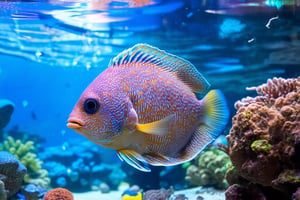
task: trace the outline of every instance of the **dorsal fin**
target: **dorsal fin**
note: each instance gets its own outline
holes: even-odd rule
[[[129,67],[133,64],[142,63],[146,68],[147,64],[150,66],[155,66],[173,74],[190,87],[193,92],[203,93],[207,91],[210,85],[207,81],[202,75],[195,67],[195,66],[188,61],[166,52],[157,48],[151,46],[147,44],[136,44],[136,45],[122,52],[118,55],[110,62],[109,67],[120,66]]]

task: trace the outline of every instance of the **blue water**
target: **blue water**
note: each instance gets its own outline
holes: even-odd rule
[[[187,59],[191,61],[208,80],[214,88],[222,89],[229,101],[233,112],[233,103],[240,98],[252,94],[245,91],[245,87],[258,85],[275,76],[288,77],[295,77],[299,75],[299,27],[299,18],[298,7],[279,10],[263,4],[255,8],[242,4],[234,10],[222,5],[198,4],[194,2],[175,1],[157,2],[144,7],[130,7],[124,4],[116,8],[103,8],[99,10],[87,10],[87,3],[45,2],[17,3],[1,2],[0,21],[1,25],[0,40],[1,63],[0,68],[0,97],[10,99],[17,105],[10,124],[7,128],[17,126],[27,131],[41,134],[46,137],[49,144],[60,143],[79,136],[65,126],[68,115],[77,99],[85,87],[102,71],[106,68],[109,61],[121,51],[137,43],[147,43]],[[98,14],[104,14],[110,23],[104,22]],[[223,14],[214,14],[208,13],[212,10],[226,12]],[[93,13],[90,24],[85,18]],[[272,17],[271,24],[267,27],[268,22]],[[55,142],[50,139],[55,136]]]
[[[138,43],[147,43],[191,61],[211,84],[213,88],[222,89],[228,101],[232,116],[235,111],[234,102],[248,95],[254,95],[254,92],[245,91],[245,87],[256,86],[266,82],[270,78],[277,77],[292,78],[300,75],[300,7],[293,5],[282,6],[279,1],[275,4],[268,1],[229,1],[225,4],[220,1],[198,1],[188,0],[162,1],[151,1],[144,5],[131,5],[132,1],[108,1],[102,5],[94,5],[89,1],[78,3],[67,1],[15,2],[0,2],[0,99],[8,99],[15,103],[14,112],[8,125],[5,130],[16,129],[39,135],[46,139],[45,146],[62,146],[78,139],[82,141],[87,140],[65,126],[68,116],[81,93],[92,80],[107,67],[109,61],[120,52]]]

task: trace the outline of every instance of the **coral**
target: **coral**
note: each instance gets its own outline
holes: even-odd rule
[[[5,189],[7,193],[7,197],[9,197],[16,193],[19,189],[21,187],[22,181],[26,172],[26,168],[15,156],[10,153],[5,151],[1,151],[0,154],[0,179],[5,186]],[[1,190],[1,196],[5,195],[4,193],[3,195],[3,190]],[[1,184],[1,189],[3,189],[3,184]]]
[[[51,190],[45,194],[44,198],[42,199],[45,200],[73,200],[73,195],[69,190],[62,188],[58,188]]]
[[[5,190],[5,186],[4,182],[0,180],[0,200],[6,200],[7,198],[7,191]]]
[[[258,152],[270,153],[272,147],[268,142],[267,140],[255,140],[251,145],[251,150],[255,152],[260,153]]]
[[[37,186],[33,184],[29,184],[25,186],[21,191],[22,192],[17,195],[21,196],[21,194],[23,198],[20,199],[32,200],[36,200],[42,198],[47,191],[46,189],[39,186]]]
[[[204,153],[200,154],[195,160],[195,164],[188,167],[186,172],[186,176],[185,179],[193,185],[200,186],[215,186],[216,188],[223,189],[227,187],[228,185],[227,181],[225,180],[225,176],[226,172],[231,165],[231,163],[228,155],[212,146],[212,147],[207,148]]]
[[[65,151],[61,146],[49,147],[44,149],[44,151],[39,154],[41,159],[44,160],[43,167],[48,170],[51,181],[51,185],[53,188],[58,187],[64,187],[68,188],[73,191],[79,192],[88,191],[92,189],[91,187],[99,189],[100,183],[106,183],[110,189],[117,189],[118,186],[127,176],[124,171],[120,169],[120,165],[112,164],[107,164],[103,163],[103,160],[99,157],[101,149],[89,141],[81,142],[73,141],[67,144]],[[96,180],[100,178],[102,180]]]
[[[44,161],[42,167],[48,171],[48,176],[52,179],[50,184],[52,188],[61,187],[65,187],[74,192],[81,192],[93,190],[99,190],[100,183],[106,183],[111,190],[116,190],[122,181],[125,181],[131,184],[137,184],[145,190],[152,189],[156,189],[162,187],[167,188],[172,185],[176,190],[181,189],[187,184],[184,178],[186,169],[184,169],[180,166],[162,167],[153,167],[151,173],[138,173],[135,169],[120,162],[118,157],[113,154],[89,141],[71,140],[63,146],[53,146],[42,149],[39,153],[39,158]],[[176,177],[172,175],[176,173]],[[143,181],[147,178],[147,182]]]
[[[46,187],[49,185],[50,181],[47,170],[43,169],[42,168],[42,162],[41,160],[37,158],[37,156],[35,152],[34,143],[31,141],[27,141],[26,143],[22,143],[21,140],[16,140],[12,137],[8,136],[7,140],[4,141],[3,145],[0,145],[0,150],[3,150],[8,151],[14,155],[27,167],[28,173],[25,175],[24,180],[27,183],[32,183],[41,186]]]
[[[237,183],[244,186],[254,182],[266,194],[266,199],[275,199],[274,194],[278,194],[287,199],[291,199],[292,194],[296,192],[297,188],[300,187],[300,92],[300,76],[296,79],[290,79],[274,78],[261,86],[250,88],[256,90],[260,96],[257,97],[244,99],[235,105],[238,109],[236,114],[231,121],[233,125],[227,138],[229,143],[228,153],[236,172],[228,174],[227,180],[232,184]],[[231,174],[236,174],[242,178],[232,178]],[[271,188],[272,192],[266,192],[266,190]],[[241,179],[243,183],[239,182]]]
[[[164,200],[169,198],[174,192],[172,189],[161,189],[157,190],[149,190],[144,193],[143,200]]]
[[[256,188],[248,187],[248,188],[240,186],[236,184],[232,185],[227,189],[225,193],[226,199],[235,200],[266,200],[266,198],[262,192]]]
[[[46,139],[39,134],[31,133],[26,131],[20,130],[21,129],[17,126],[15,126],[10,129],[4,132],[4,138],[3,140],[10,136],[14,138],[14,140],[21,140],[22,143],[25,143],[30,140],[30,141],[34,142],[34,147],[37,153],[38,152],[43,148],[43,145],[46,141]]]
[[[4,128],[8,123],[10,120],[10,118],[12,114],[14,109],[14,105],[11,101],[4,99],[0,99],[0,130]]]
[[[298,188],[296,192],[292,195],[292,199],[295,200],[300,200],[300,188]]]
[[[297,78],[286,79],[274,77],[272,80],[268,79],[267,83],[261,85],[257,87],[249,87],[245,89],[249,90],[256,91],[259,96],[254,97],[248,97],[244,98],[240,101],[238,101],[234,104],[236,109],[240,109],[242,107],[246,107],[252,103],[257,103],[257,104],[270,106],[274,103],[277,98],[286,96],[287,94],[291,92],[295,92],[300,90],[300,76]]]

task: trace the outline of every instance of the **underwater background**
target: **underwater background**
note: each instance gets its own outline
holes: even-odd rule
[[[260,199],[252,193],[261,194],[261,199],[295,199],[297,189],[300,185],[299,173],[300,169],[299,159],[295,159],[299,153],[297,139],[300,134],[299,114],[300,62],[300,2],[296,0],[255,0],[251,1],[235,0],[132,0],[48,1],[0,1],[0,130],[1,150],[11,152],[17,159],[12,166],[21,161],[28,171],[20,168],[16,170],[20,175],[8,183],[9,175],[4,173],[8,160],[14,160],[7,154],[0,155],[0,174],[5,175],[0,186],[0,199],[52,199],[43,195],[53,188],[65,188],[72,192],[76,199],[94,199],[86,193],[95,191],[95,199],[240,199],[225,192],[229,185],[240,184],[243,195],[250,199]],[[216,142],[194,160],[177,166],[165,167],[151,167],[152,173],[140,172],[120,160],[114,151],[97,145],[66,127],[68,116],[83,90],[108,66],[110,60],[124,50],[138,43],[149,44],[190,61],[208,81],[211,85],[211,89],[220,89],[226,97],[230,112],[230,119],[221,137],[216,141],[226,146],[223,152],[218,150]],[[278,97],[293,99],[288,101],[294,107],[284,113],[281,121],[291,121],[290,128],[283,128],[294,135],[286,141],[293,141],[283,152],[290,150],[286,157],[261,158],[276,151],[274,142],[282,139],[268,140],[274,136],[251,136],[251,142],[246,143],[252,151],[258,153],[249,157],[260,158],[279,170],[259,180],[248,174],[243,174],[243,164],[236,156],[247,157],[247,148],[240,154],[229,154],[234,151],[233,134],[227,143],[226,137],[235,125],[231,120],[242,106],[234,107],[236,102],[248,96],[254,97],[259,95],[274,99],[267,104],[271,108]],[[224,180],[225,173],[232,166],[230,158],[241,179]],[[246,90],[267,83],[271,86],[264,93],[256,89]],[[252,168],[253,173],[265,174],[263,167]],[[276,104],[276,108],[281,112],[284,104]],[[197,187],[197,191],[185,192],[185,189]],[[292,92],[296,93],[296,97],[287,96]],[[280,92],[270,91],[276,87]],[[267,118],[267,127],[272,118]],[[279,125],[269,130],[280,129]],[[180,193],[171,194],[175,191],[184,191]],[[279,76],[284,79],[272,79]],[[260,149],[254,145],[266,147]],[[283,172],[278,169],[289,169]],[[272,191],[277,197],[271,196]],[[244,165],[250,165],[248,161]]]

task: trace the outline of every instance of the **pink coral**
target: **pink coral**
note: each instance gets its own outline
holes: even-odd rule
[[[286,79],[274,77],[272,80],[268,79],[267,83],[261,85],[257,87],[249,87],[245,89],[250,90],[255,90],[259,96],[253,97],[255,98],[249,97],[244,98],[240,101],[235,102],[235,108],[240,109],[241,107],[245,107],[252,103],[258,103],[262,105],[266,105],[273,104],[275,100],[279,97],[283,97],[287,95],[288,93],[292,92],[296,92],[300,90],[300,76],[297,78]]]
[[[44,198],[42,199],[45,200],[73,200],[73,195],[69,190],[62,188],[58,188],[51,190],[45,194]]]
[[[271,188],[278,194],[278,190],[285,197],[290,198],[300,185],[300,104],[300,77],[297,79],[287,79],[275,78],[262,86],[251,88],[256,90],[260,96],[253,98],[244,99],[237,104],[238,111],[231,121],[233,125],[227,138],[229,143],[229,155],[236,172],[245,182],[257,184],[262,188],[266,187]],[[228,176],[228,182],[232,184],[238,179],[233,180]]]

